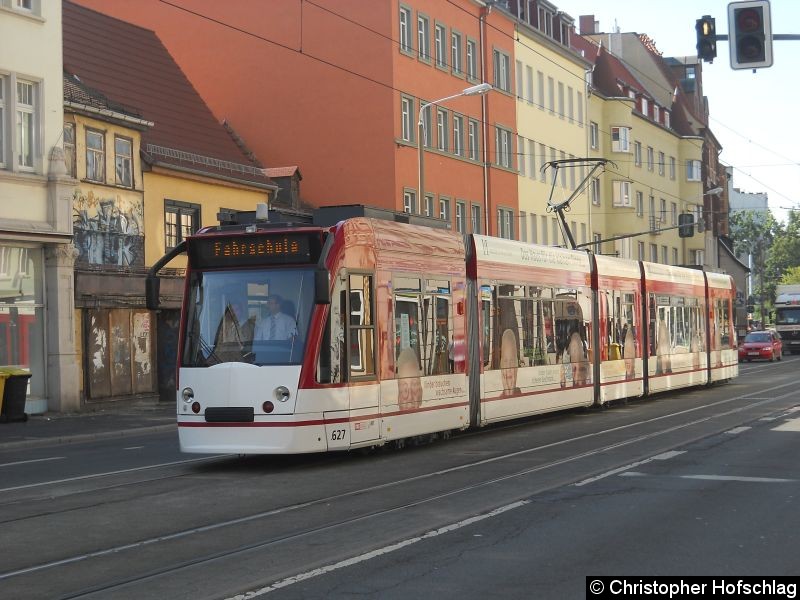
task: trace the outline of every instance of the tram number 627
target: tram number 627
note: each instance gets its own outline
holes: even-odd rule
[[[345,429],[334,429],[331,433],[331,440],[336,441],[345,439],[346,431]]]

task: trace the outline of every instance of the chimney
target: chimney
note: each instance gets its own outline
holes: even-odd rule
[[[580,33],[583,35],[599,33],[599,22],[595,20],[594,15],[581,15],[579,18]]]

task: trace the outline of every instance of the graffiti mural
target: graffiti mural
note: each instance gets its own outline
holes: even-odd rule
[[[76,263],[125,267],[144,265],[144,234],[143,201],[140,196],[129,196],[101,197],[93,190],[85,191],[77,187],[73,195],[73,212],[74,242],[79,254]]]

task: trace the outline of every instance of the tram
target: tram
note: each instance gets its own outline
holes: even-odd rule
[[[147,307],[158,308],[158,271],[180,252],[188,256],[177,365],[177,418],[181,451],[197,453],[282,454],[347,450],[470,428],[572,407],[601,406],[617,400],[730,379],[738,374],[736,338],[733,334],[734,284],[729,276],[691,269],[627,260],[473,234],[466,234],[358,216],[329,227],[262,224],[208,227],[196,232],[153,266],[147,281]]]

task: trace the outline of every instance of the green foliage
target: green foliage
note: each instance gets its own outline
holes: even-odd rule
[[[794,266],[796,267],[791,267],[784,272],[779,283],[782,284],[800,284],[800,266]]]

